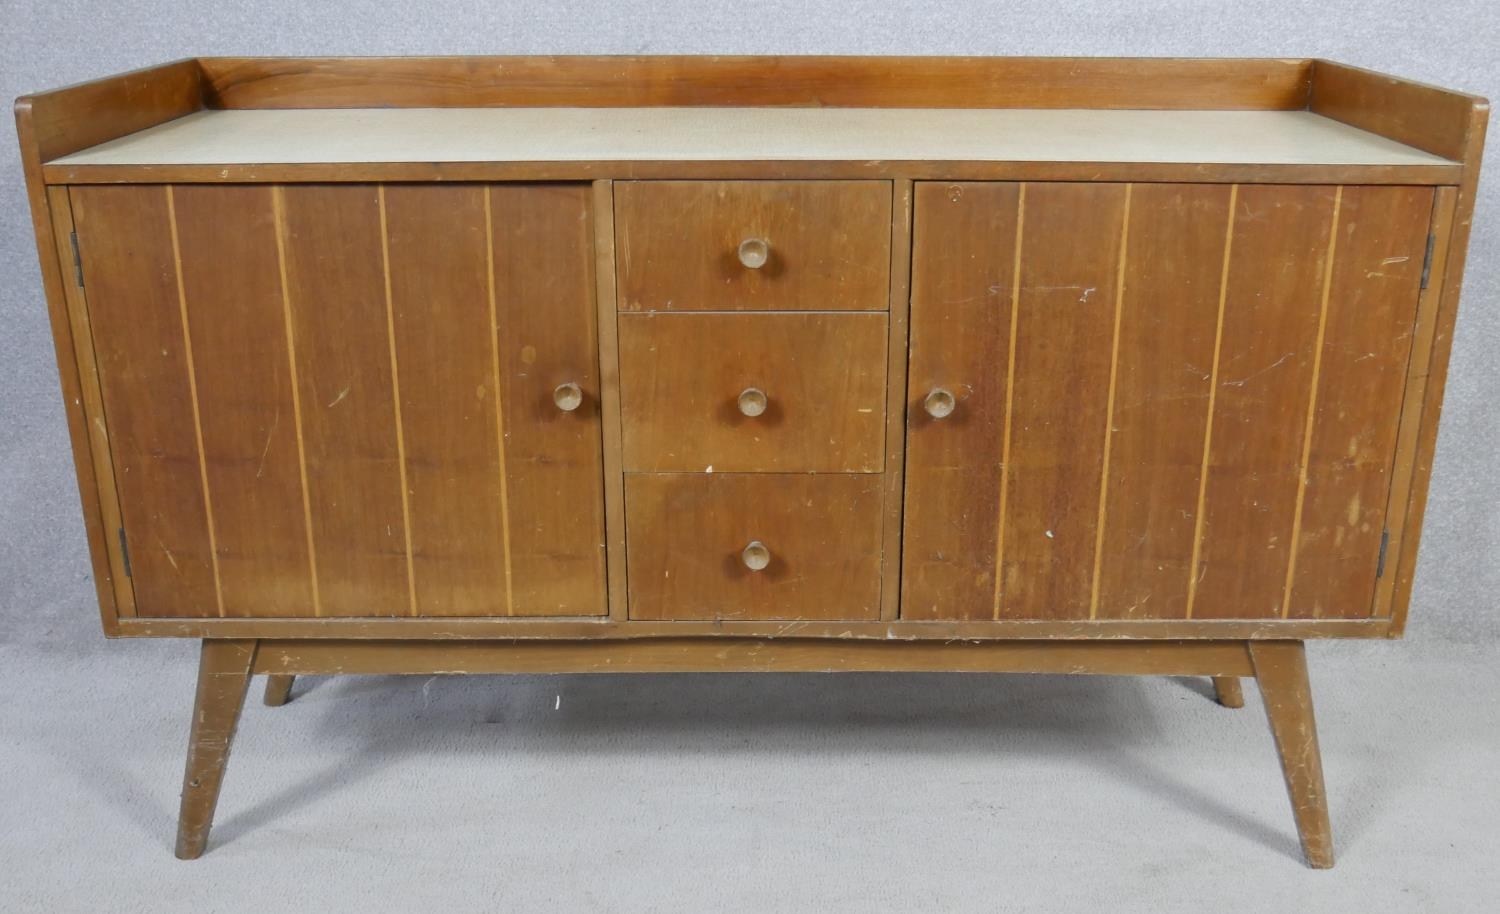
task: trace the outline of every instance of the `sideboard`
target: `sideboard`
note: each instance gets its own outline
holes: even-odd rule
[[[184,859],[203,853],[235,727],[252,675],[269,674],[265,701],[279,705],[303,674],[696,671],[931,671],[1213,676],[1221,703],[1241,705],[1240,678],[1254,677],[1265,702],[1307,862],[1330,867],[1333,848],[1303,649],[1307,638],[1400,637],[1408,608],[1488,111],[1485,100],[1321,60],[739,57],[189,58],[18,100],[19,135],[104,633],[202,639],[177,848]]]

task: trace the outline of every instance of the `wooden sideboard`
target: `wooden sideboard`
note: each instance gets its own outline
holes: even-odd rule
[[[232,735],[252,674],[268,674],[267,703],[286,701],[295,675],[335,673],[930,670],[1212,675],[1223,704],[1240,705],[1240,676],[1259,681],[1309,863],[1331,866],[1332,845],[1302,643],[1314,637],[1399,637],[1405,625],[1487,116],[1484,100],[1324,61],[923,58],[470,57],[188,60],[20,99],[17,122],[105,633],[203,639],[177,851],[203,853]]]

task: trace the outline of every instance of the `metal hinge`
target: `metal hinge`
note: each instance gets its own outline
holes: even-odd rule
[[[118,536],[122,560],[122,567],[124,575],[128,578],[132,577],[132,571],[125,529],[121,526],[118,530]]]
[[[76,283],[81,289],[84,285],[84,279],[78,238],[75,230],[70,233],[70,239],[75,270]]]
[[[1388,545],[1389,541],[1389,528],[1382,530],[1377,561],[1376,578],[1378,579],[1382,577],[1385,569]]]
[[[1420,289],[1424,290],[1428,288],[1435,245],[1435,235],[1430,233],[1427,237],[1426,246],[1423,264],[1421,272]]]

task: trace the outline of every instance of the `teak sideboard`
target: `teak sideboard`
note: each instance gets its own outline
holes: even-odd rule
[[[201,855],[250,677],[268,673],[267,703],[281,703],[300,674],[633,671],[1000,671],[1213,676],[1221,703],[1239,706],[1241,676],[1259,681],[1308,863],[1331,866],[1333,849],[1302,644],[1313,637],[1399,637],[1406,619],[1488,111],[1485,100],[1325,61],[794,57],[475,57],[459,58],[190,59],[19,100],[19,134],[105,634],[203,639],[176,853]]]

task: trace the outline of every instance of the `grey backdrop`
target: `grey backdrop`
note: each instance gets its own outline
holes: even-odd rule
[[[535,4],[473,0],[221,3],[144,0],[69,3],[56,0],[2,0],[0,19],[0,95],[5,98],[191,55],[550,53],[790,53],[1068,55],[1323,56],[1491,96],[1500,96],[1495,36],[1500,35],[1500,4],[1490,0],[1346,2],[1295,0],[1109,2],[1069,4],[1046,0],[991,4],[953,0],[889,3],[806,0],[700,0],[693,2],[562,0]],[[0,330],[0,639],[43,615],[87,633],[93,624],[92,590],[54,362],[11,118],[0,129]],[[1500,589],[1500,485],[1493,479],[1500,440],[1500,359],[1500,316],[1495,306],[1500,283],[1500,175],[1492,171],[1481,189],[1418,574],[1411,634],[1481,640],[1500,636],[1500,616],[1490,611],[1489,596]],[[1486,159],[1493,170],[1498,141]]]

